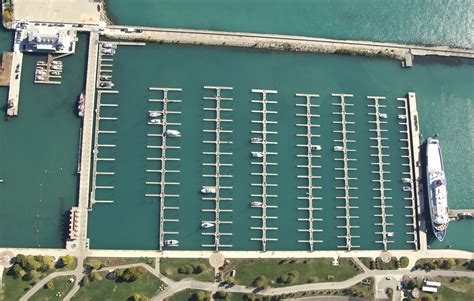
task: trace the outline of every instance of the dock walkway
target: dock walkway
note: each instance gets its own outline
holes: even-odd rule
[[[151,103],[161,103],[160,111],[151,110],[147,113],[157,112],[161,112],[161,121],[158,123],[148,122],[149,125],[161,126],[161,130],[159,134],[148,133],[147,136],[151,138],[161,138],[161,145],[147,145],[147,149],[158,149],[162,155],[158,158],[152,157],[146,157],[147,161],[158,161],[160,165],[159,169],[147,169],[146,172],[153,175],[159,174],[159,181],[145,181],[146,185],[159,185],[159,194],[144,194],[147,197],[159,198],[160,205],[159,220],[159,250],[162,251],[165,246],[165,238],[170,235],[178,235],[178,231],[168,231],[165,227],[165,222],[173,222],[178,223],[180,219],[167,217],[167,211],[172,210],[178,210],[181,208],[175,205],[171,206],[166,203],[167,200],[178,201],[180,196],[179,194],[172,194],[167,192],[167,187],[181,185],[176,181],[172,181],[167,178],[167,174],[177,174],[181,171],[177,169],[171,169],[167,164],[168,161],[180,161],[180,158],[171,155],[169,150],[179,150],[181,146],[175,145],[167,145],[168,138],[173,139],[179,138],[180,135],[174,136],[167,134],[169,129],[176,131],[181,124],[180,122],[170,121],[170,117],[182,114],[179,110],[172,110],[171,106],[182,103],[180,99],[169,99],[169,92],[181,92],[182,88],[168,88],[150,87],[149,91],[157,91],[163,93],[163,97],[158,99],[154,98],[148,100]]]
[[[14,47],[11,63],[11,71],[10,76],[8,96],[7,111],[7,116],[17,116],[19,109],[19,98],[20,90],[21,74],[23,58],[23,53],[16,47]],[[15,42],[17,39],[18,31],[15,34]],[[19,72],[15,72],[18,65],[19,65]]]
[[[305,144],[299,143],[296,146],[304,149],[304,154],[298,154],[297,157],[301,157],[306,159],[306,164],[298,164],[297,167],[306,170],[306,174],[296,176],[299,178],[305,179],[307,182],[306,186],[300,185],[297,188],[305,191],[305,196],[298,196],[297,200],[304,200],[308,205],[304,207],[298,207],[298,210],[306,212],[308,217],[298,218],[298,221],[303,221],[307,223],[308,227],[303,229],[298,229],[299,232],[307,232],[309,238],[297,241],[309,244],[310,252],[314,251],[314,244],[324,242],[315,238],[315,233],[322,232],[322,230],[315,227],[315,222],[322,222],[322,218],[316,218],[315,211],[320,211],[323,209],[315,205],[314,201],[319,201],[323,199],[314,192],[323,188],[319,185],[315,185],[314,181],[322,178],[314,172],[322,167],[319,165],[315,164],[313,160],[318,160],[322,161],[319,152],[322,146],[314,144],[314,140],[320,138],[320,134],[315,134],[313,128],[318,128],[321,126],[312,122],[312,119],[321,117],[312,111],[319,108],[319,104],[313,104],[311,100],[319,98],[319,94],[309,94],[297,93],[296,96],[304,98],[305,102],[296,104],[296,106],[304,108],[304,113],[297,113],[296,116],[300,118],[304,118],[305,123],[298,123],[297,126],[305,129],[305,133],[298,133],[297,136],[305,139]]]
[[[214,209],[201,209],[205,213],[212,213],[215,218],[203,221],[214,225],[213,232],[203,231],[201,235],[213,237],[213,243],[204,243],[201,247],[213,248],[217,251],[224,247],[231,248],[231,244],[222,243],[221,236],[231,236],[232,232],[223,232],[221,229],[221,224],[232,224],[232,220],[224,220],[222,213],[232,213],[232,209],[228,209],[221,207],[221,201],[232,201],[232,197],[226,196],[227,192],[231,191],[233,187],[229,185],[223,185],[223,182],[232,178],[232,174],[228,174],[227,169],[232,167],[233,163],[223,163],[223,157],[232,156],[233,152],[224,151],[224,147],[233,143],[232,141],[226,139],[226,136],[231,135],[233,131],[230,129],[224,129],[225,124],[231,125],[233,121],[228,117],[224,117],[224,114],[232,113],[233,109],[224,105],[224,102],[232,103],[233,97],[222,97],[222,91],[232,91],[233,87],[211,86],[204,86],[205,89],[214,91],[215,95],[211,97],[204,97],[204,101],[213,101],[212,107],[204,106],[204,112],[214,112],[215,118],[204,118],[203,121],[214,125],[214,129],[203,129],[205,137],[207,133],[213,134],[214,140],[204,140],[202,143],[212,145],[215,151],[204,151],[205,161],[202,165],[207,171],[206,167],[210,167],[215,171],[212,174],[206,173],[202,176],[207,179],[211,178],[214,179],[213,186],[207,186],[207,188],[213,188],[215,192],[203,193],[202,201],[210,201],[214,203]],[[210,163],[209,156],[215,158]]]
[[[250,110],[252,113],[261,115],[261,119],[257,120],[252,120],[252,123],[260,125],[259,129],[251,131],[252,135],[259,135],[250,142],[261,146],[261,149],[251,154],[253,158],[251,164],[261,166],[261,171],[257,172],[251,172],[251,176],[256,176],[261,178],[260,182],[250,184],[254,187],[259,187],[261,193],[251,193],[251,199],[261,202],[261,208],[257,208],[261,211],[261,215],[251,215],[251,219],[256,219],[261,221],[260,226],[251,226],[251,230],[256,230],[260,232],[260,236],[256,237],[251,237],[251,241],[261,241],[262,251],[267,251],[267,241],[277,241],[277,237],[272,237],[268,235],[268,231],[276,231],[279,229],[274,226],[269,226],[269,221],[277,219],[279,217],[269,214],[269,209],[277,209],[279,206],[269,204],[270,200],[278,198],[278,195],[271,192],[271,187],[277,187],[277,183],[271,183],[271,177],[277,177],[277,173],[270,171],[271,166],[276,166],[277,162],[270,162],[269,157],[278,155],[278,153],[270,150],[270,146],[278,144],[276,141],[272,141],[271,137],[279,133],[270,129],[270,127],[277,124],[277,120],[271,120],[271,115],[275,116],[278,112],[270,107],[278,103],[277,101],[267,99],[267,94],[276,94],[277,90],[270,90],[252,89],[251,92],[261,94],[261,99],[250,101],[253,103],[259,104],[259,108]]]

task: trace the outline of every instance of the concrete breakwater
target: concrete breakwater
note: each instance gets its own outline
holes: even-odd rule
[[[404,66],[411,67],[413,55],[424,56],[429,55],[474,58],[474,51],[467,49],[455,49],[447,47],[434,47],[360,41],[350,41],[283,35],[227,32],[196,30],[173,29],[141,27],[109,26],[104,34],[111,38],[157,42],[160,43],[183,44],[238,47],[303,52],[327,53],[357,55],[372,57],[385,57],[404,61]]]

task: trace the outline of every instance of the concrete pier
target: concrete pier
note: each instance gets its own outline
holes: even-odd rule
[[[87,250],[89,247],[89,240],[87,237],[87,227],[89,204],[89,197],[91,162],[91,157],[93,141],[93,128],[94,118],[95,96],[96,91],[95,87],[97,67],[98,49],[98,44],[99,36],[97,32],[91,32],[89,39],[87,74],[85,94],[85,107],[83,121],[83,127],[81,147],[82,151],[81,156],[81,171],[79,181],[78,214],[78,238],[67,242],[65,247],[69,250]]]
[[[414,175],[414,187],[416,199],[418,220],[418,230],[419,250],[424,251],[428,249],[427,239],[427,233],[428,229],[425,218],[426,212],[423,206],[424,199],[423,195],[423,191],[421,186],[422,182],[422,170],[420,147],[421,147],[420,138],[420,132],[419,121],[416,102],[416,94],[413,92],[408,92],[409,125],[412,157],[412,167]]]
[[[20,50],[15,47],[12,58],[10,80],[8,96],[7,111],[7,116],[17,116],[19,109],[19,98],[20,90],[21,74],[22,66],[23,54]],[[17,67],[15,67],[19,65],[19,72],[15,72]],[[15,36],[19,33],[16,33],[15,35]]]
[[[117,39],[152,41],[157,42],[220,46],[256,48],[290,51],[349,54],[367,56],[380,56],[392,58],[405,62],[406,67],[412,65],[412,56],[433,56],[474,58],[474,50],[443,47],[435,47],[364,41],[355,41],[328,39],[300,36],[235,32],[182,29],[139,27],[134,27],[134,31],[127,31],[128,27],[124,26],[108,26],[104,33],[107,37]]]

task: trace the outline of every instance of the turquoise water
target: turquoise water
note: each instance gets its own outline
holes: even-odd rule
[[[268,250],[293,249],[305,250],[307,246],[295,241],[306,238],[306,234],[296,231],[305,224],[295,221],[305,214],[296,209],[305,205],[295,198],[304,192],[294,189],[301,182],[295,177],[303,172],[296,168],[296,154],[301,152],[296,147],[296,106],[294,92],[319,92],[322,154],[321,182],[323,199],[317,205],[324,209],[318,214],[324,221],[316,226],[324,231],[316,235],[324,241],[315,249],[334,249],[343,244],[344,240],[335,238],[344,232],[335,228],[344,222],[334,217],[345,213],[336,207],[334,184],[334,154],[331,150],[334,128],[331,114],[335,109],[330,103],[337,100],[329,95],[335,92],[351,93],[356,96],[348,101],[354,104],[356,126],[358,179],[356,183],[359,209],[354,209],[353,214],[362,217],[354,222],[361,227],[353,233],[362,237],[353,242],[363,249],[380,249],[374,244],[377,218],[371,191],[368,148],[368,95],[386,95],[391,124],[389,134],[391,171],[393,216],[388,220],[394,222],[395,242],[390,248],[412,248],[406,242],[410,237],[404,233],[408,231],[405,206],[399,184],[401,173],[398,128],[392,125],[398,123],[395,99],[403,96],[409,91],[417,92],[422,130],[426,135],[438,132],[443,136],[448,177],[454,178],[458,170],[466,175],[462,180],[450,180],[450,203],[452,207],[469,207],[469,190],[464,180],[471,181],[473,176],[466,161],[473,159],[458,157],[459,145],[472,148],[472,133],[463,121],[473,117],[469,108],[474,92],[468,88],[473,76],[470,61],[447,61],[455,66],[435,62],[428,59],[418,60],[413,69],[402,69],[397,61],[353,57],[273,52],[240,49],[176,46],[151,44],[145,47],[120,47],[114,58],[113,76],[119,95],[104,98],[106,102],[117,102],[120,106],[104,112],[104,116],[118,116],[120,121],[111,121],[102,128],[117,130],[117,134],[112,137],[105,136],[104,141],[117,144],[117,148],[106,154],[116,158],[115,162],[98,168],[116,171],[114,176],[103,176],[101,184],[115,186],[114,190],[105,192],[101,198],[114,200],[115,204],[96,204],[90,215],[89,232],[92,248],[156,249],[158,245],[158,201],[145,198],[148,162],[144,159],[151,154],[159,155],[155,149],[152,153],[144,147],[148,142],[146,134],[155,128],[146,125],[146,112],[151,108],[146,99],[159,96],[148,92],[148,87],[178,87],[184,90],[177,96],[183,100],[181,117],[183,138],[179,140],[181,161],[176,165],[181,171],[179,179],[182,184],[179,188],[181,210],[171,212],[167,217],[181,219],[179,224],[167,223],[169,231],[178,231],[179,235],[166,237],[180,239],[180,249],[200,249],[200,245],[209,241],[201,236],[198,222],[209,217],[201,211],[209,205],[200,199],[199,188],[207,183],[202,179],[203,145],[203,107],[204,85],[233,86],[233,159],[234,166],[230,171],[233,175],[232,203],[225,205],[234,210],[232,214],[223,214],[223,219],[233,221],[232,226],[226,226],[234,235],[224,240],[239,250],[259,250],[260,243],[249,239],[257,236],[259,232],[248,229],[256,223],[249,216],[259,214],[258,209],[249,209],[251,183],[257,179],[249,176],[256,169],[250,165],[249,152],[253,150],[249,143],[251,126],[250,99],[257,97],[249,92],[253,88],[277,89],[278,106],[277,145],[279,166],[274,169],[279,175],[274,181],[279,184],[276,215],[279,219],[271,223],[280,230],[270,233],[279,240],[269,243]],[[453,232],[445,242],[457,248],[474,249],[472,242]],[[435,110],[442,105],[448,106],[449,110]],[[127,224],[116,220],[130,220]]]
[[[0,202],[2,209],[0,213],[0,247],[31,247],[64,248],[69,221],[68,214],[69,209],[77,204],[78,178],[76,174],[80,121],[76,116],[75,108],[77,97],[83,88],[85,75],[84,65],[87,45],[85,37],[81,36],[75,55],[62,59],[64,65],[63,84],[56,86],[34,84],[33,79],[36,60],[45,60],[45,56],[25,55],[22,72],[22,84],[20,94],[19,116],[14,118],[0,117],[0,176],[5,182],[0,185]],[[9,33],[2,32],[1,46],[6,50],[11,46],[11,37]],[[7,88],[1,88],[2,108],[6,107]]]
[[[132,6],[128,0],[107,1],[107,9],[113,21],[117,24],[219,30],[249,32],[291,34],[341,39],[385,41],[421,44],[448,45],[472,48],[474,43],[474,35],[472,31],[472,12],[474,8],[474,2],[469,0],[427,0],[417,1],[403,0],[399,1],[383,0],[300,0],[296,1],[286,0],[198,0],[136,0]]]

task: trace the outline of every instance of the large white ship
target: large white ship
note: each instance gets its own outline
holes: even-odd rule
[[[438,139],[428,138],[427,142],[426,153],[427,164],[426,165],[427,189],[426,189],[428,198],[431,218],[431,221],[434,234],[439,241],[443,241],[448,227],[449,219],[448,214],[447,191],[447,183],[445,175],[443,161],[440,147]]]

